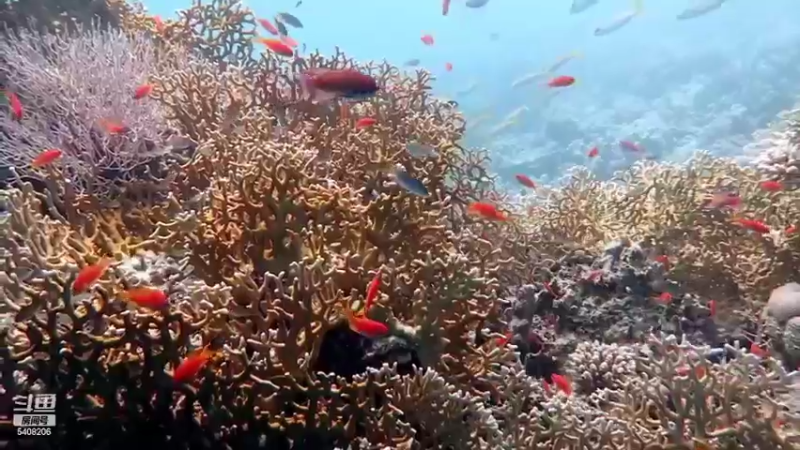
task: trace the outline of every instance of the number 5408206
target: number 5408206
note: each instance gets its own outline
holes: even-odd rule
[[[17,436],[51,436],[51,428],[47,427],[17,427]]]

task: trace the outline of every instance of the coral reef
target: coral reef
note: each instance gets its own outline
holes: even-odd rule
[[[703,444],[720,448],[791,449],[799,443],[797,407],[791,406],[798,374],[788,369],[795,338],[778,343],[758,316],[773,288],[791,281],[800,261],[800,237],[782,227],[800,221],[799,192],[761,193],[757,171],[702,155],[688,166],[638,165],[615,182],[601,182],[578,170],[564,187],[526,204],[507,203],[487,171],[487,154],[460,146],[465,124],[453,105],[430,97],[430,75],[422,70],[408,77],[387,63],[358,63],[342,53],[287,58],[254,51],[255,17],[236,0],[197,2],[173,21],[157,23],[139,8],[119,7],[121,30],[81,26],[72,34],[44,34],[41,42],[71,51],[71,57],[42,58],[29,30],[5,37],[4,58],[18,57],[13,76],[27,116],[18,122],[4,109],[1,163],[9,175],[0,196],[0,307],[1,415],[14,396],[35,392],[55,393],[59,426],[49,442],[52,448],[158,445],[178,448],[415,449],[691,449]],[[381,90],[364,101],[311,102],[298,88],[295,75],[308,69],[354,69],[374,77]],[[737,189],[745,201],[740,214],[760,218],[776,230],[757,236],[732,223],[726,211],[702,209],[703,195],[722,189]],[[388,336],[367,336],[352,331],[341,311],[350,308],[388,325]],[[513,221],[489,222],[467,215],[467,204],[488,199],[504,204]],[[429,196],[411,196],[386,170],[387,164],[398,165],[427,186]],[[65,156],[40,171],[27,168],[39,148],[62,147]],[[111,118],[126,122],[131,136],[104,138],[94,123]],[[192,379],[178,377],[183,362],[207,353],[214,354]],[[149,289],[169,297],[164,308],[135,302],[135,289]],[[77,101],[84,106],[63,120],[70,133],[47,125],[60,110]],[[87,290],[76,289],[75,280],[107,262],[108,267]],[[406,149],[411,141],[431,145],[436,157],[417,158]],[[151,95],[134,103],[131,91],[146,80],[155,86]],[[369,280],[380,281],[376,302],[366,311]],[[571,377],[575,392],[548,384],[558,375]],[[354,125],[361,116],[377,118],[375,126],[361,130]],[[33,75],[34,63],[48,65],[47,74]],[[784,329],[795,330],[793,319],[779,315]],[[92,70],[105,73],[106,79],[89,78]]]

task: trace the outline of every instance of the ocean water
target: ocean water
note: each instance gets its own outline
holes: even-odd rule
[[[642,14],[618,31],[602,37],[592,32],[633,8],[630,0],[602,0],[579,14],[570,14],[571,0],[518,2],[491,0],[482,8],[468,8],[463,0],[454,0],[446,17],[439,1],[408,0],[395,2],[302,0],[250,1],[244,2],[260,17],[272,18],[278,12],[290,12],[301,19],[305,27],[290,32],[309,51],[333,52],[336,46],[358,60],[387,60],[398,66],[411,59],[420,59],[420,67],[435,75],[434,90],[438,96],[456,100],[468,121],[465,143],[490,149],[494,168],[506,182],[521,171],[545,182],[558,179],[571,165],[590,163],[598,176],[607,177],[637,160],[617,148],[619,139],[639,142],[653,159],[681,162],[700,149],[748,162],[741,149],[751,140],[751,133],[769,125],[777,113],[793,105],[800,88],[800,11],[791,0],[760,1],[728,0],[717,10],[696,19],[680,21],[675,16],[702,0],[644,0]],[[575,76],[577,84],[556,94],[542,85],[545,80],[514,90],[510,83],[523,75],[540,71],[573,52],[581,55],[563,66],[559,74]],[[150,13],[171,17],[189,1],[145,1]],[[505,116],[521,106],[527,108],[514,124],[496,133]],[[601,150],[598,160],[587,161],[586,152],[596,145]],[[420,40],[425,33],[434,36],[434,46],[425,46]]]

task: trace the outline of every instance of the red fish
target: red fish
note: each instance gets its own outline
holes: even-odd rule
[[[591,158],[597,157],[599,154],[599,148],[595,146],[590,150],[589,151],[587,154],[588,157]]]
[[[434,45],[434,40],[433,36],[429,34],[426,34],[421,37],[421,40],[425,45],[430,46]]]
[[[287,35],[281,35],[280,38],[281,42],[295,49],[298,45],[297,41],[295,40],[291,37]]]
[[[548,81],[547,85],[552,88],[567,87],[573,85],[576,81],[575,77],[563,75],[561,76],[557,76]]]
[[[621,149],[633,152],[642,152],[644,151],[643,147],[639,144],[635,142],[628,140],[622,140],[618,143]]]
[[[153,19],[155,26],[156,32],[160,34],[164,32],[165,28],[165,25],[162,18],[157,15],[153,17]]]
[[[661,255],[655,258],[656,262],[660,263],[664,266],[665,270],[669,270],[669,260],[668,256],[664,255]]]
[[[550,378],[552,382],[560,391],[564,392],[568,396],[572,394],[573,390],[570,381],[565,377],[559,374],[552,374]]]
[[[210,359],[218,353],[210,349],[206,346],[189,354],[178,366],[174,371],[172,377],[174,381],[180,383],[188,381],[195,377],[200,370],[206,365]]]
[[[364,309],[364,314],[367,314],[369,310],[373,304],[378,295],[381,285],[381,271],[379,270],[375,275],[373,279],[368,286],[366,293],[366,297]]]
[[[151,94],[153,89],[153,84],[146,83],[137,87],[134,92],[133,98],[137,100],[142,98],[147,97]]]
[[[768,356],[769,352],[754,342],[750,344],[749,352],[761,358],[764,358]]]
[[[116,120],[100,119],[100,124],[103,129],[110,134],[121,134],[125,133],[130,130],[128,127]]]
[[[377,120],[373,118],[369,117],[366,117],[359,119],[356,124],[356,129],[362,129],[370,127],[376,124]]]
[[[680,376],[685,376],[689,374],[692,369],[688,366],[683,366],[676,369],[676,374]],[[706,372],[705,367],[699,366],[694,369],[695,374],[698,378],[702,378],[706,376]]]
[[[280,40],[276,39],[264,38],[260,37],[256,39],[260,43],[264,45],[270,50],[275,53],[282,56],[290,57],[294,56],[294,52],[292,48],[288,45]]]
[[[448,15],[450,6],[451,0],[443,0],[442,3],[442,14],[443,16],[447,16]]]
[[[657,301],[662,304],[670,304],[673,298],[672,294],[671,294],[667,292],[663,292],[657,297]]]
[[[586,280],[590,281],[595,282],[601,279],[604,274],[604,270],[602,269],[596,269],[589,272],[588,272],[585,278]]]
[[[169,305],[168,296],[161,290],[149,287],[139,287],[137,288],[130,289],[123,293],[123,298],[134,303],[138,306],[154,310],[160,310],[165,308]]]
[[[257,22],[268,32],[274,36],[278,36],[280,33],[278,29],[267,19],[259,18],[261,19],[257,19]]]
[[[516,174],[515,177],[519,183],[527,187],[532,188],[536,188],[535,182],[530,178],[527,176],[523,174]]]
[[[756,232],[760,234],[765,234],[771,231],[767,225],[760,221],[751,219],[738,218],[734,220],[743,227],[749,230]]]
[[[795,233],[798,229],[797,225],[789,225],[785,230],[785,234],[788,235]]]
[[[716,300],[710,300],[708,303],[708,307],[710,314],[711,317],[715,317],[717,310],[717,304]]]
[[[510,341],[513,336],[513,334],[509,331],[510,332],[506,332],[504,336],[495,339],[498,346],[504,346]]]
[[[39,168],[49,164],[60,158],[62,155],[62,151],[58,149],[49,149],[45,150],[32,160],[31,166],[35,168]]]
[[[508,220],[507,216],[497,209],[495,205],[483,202],[473,202],[467,207],[467,214],[479,216],[483,218],[493,220],[504,221]]]
[[[447,72],[452,71],[453,67],[452,63],[448,62],[445,64],[445,68]]]
[[[769,192],[775,192],[779,191],[783,189],[783,184],[777,181],[767,180],[768,181],[763,181],[759,184],[762,189]]]
[[[8,101],[9,106],[11,110],[12,116],[15,120],[19,121],[22,119],[24,112],[22,104],[18,97],[15,93],[6,91],[5,94]]]
[[[377,338],[388,334],[389,330],[387,326],[381,322],[375,321],[363,316],[357,317],[350,308],[351,307],[345,305],[343,309],[345,317],[351,330],[364,336],[371,339]]]
[[[706,204],[705,207],[713,209],[718,209],[726,207],[729,207],[733,209],[739,209],[742,204],[742,199],[738,194],[730,192],[722,192],[712,195]]]
[[[373,96],[380,89],[376,80],[372,77],[352,69],[329,69],[315,68],[304,71],[300,76],[301,87],[307,98],[313,101],[320,102],[331,100],[335,98],[342,98],[358,100]]]
[[[104,258],[95,264],[84,267],[78,274],[72,286],[73,293],[81,293],[86,291],[90,287],[103,275],[111,264],[111,260]]]

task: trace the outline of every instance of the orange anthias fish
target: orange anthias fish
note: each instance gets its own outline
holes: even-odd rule
[[[590,150],[589,151],[587,154],[588,157],[591,158],[597,157],[599,154],[599,148],[595,146]]]
[[[535,182],[530,178],[527,176],[523,174],[518,174],[514,176],[521,185],[531,188],[536,188]]]
[[[442,3],[442,14],[443,16],[447,16],[448,15],[450,6],[451,0],[443,0]]]
[[[671,294],[667,292],[663,292],[657,297],[657,301],[662,304],[670,304],[673,298],[672,294]]]
[[[547,85],[552,88],[567,87],[573,85],[576,81],[575,77],[563,75],[561,76],[557,76],[548,81]]]
[[[628,140],[622,140],[618,142],[621,149],[633,152],[643,152],[644,148],[639,144],[635,142]]]
[[[495,205],[483,202],[473,202],[468,206],[467,211],[468,214],[473,215],[492,220],[504,221],[508,220],[507,216],[497,209]]]
[[[72,286],[73,293],[80,293],[84,292],[102,276],[111,264],[111,260],[107,259],[103,259],[95,264],[84,267],[78,274]]]
[[[513,336],[512,331],[511,333],[510,331],[505,333],[503,337],[496,338],[496,342],[498,346],[504,346],[510,341]]]
[[[129,128],[120,122],[115,120],[101,119],[99,123],[104,130],[110,134],[122,134],[128,132]]]
[[[366,117],[359,119],[356,124],[356,129],[362,129],[370,127],[376,124],[377,120],[373,118],[369,117]]]
[[[785,229],[785,233],[786,235],[790,235],[796,233],[798,229],[797,225],[790,225]]]
[[[168,296],[161,290],[149,287],[140,287],[136,288],[130,289],[123,293],[123,298],[128,301],[135,303],[138,306],[154,310],[159,310],[164,309],[169,306]]]
[[[698,366],[694,368],[694,372],[697,378],[701,378],[705,377],[706,373],[705,367]],[[680,376],[685,376],[689,374],[691,370],[689,366],[683,366],[676,369],[676,373]]]
[[[165,25],[162,18],[157,15],[153,17],[153,19],[155,26],[156,31],[160,34],[161,32],[162,34],[165,29]]]
[[[275,53],[279,55],[289,57],[294,56],[294,51],[289,45],[285,43],[280,40],[276,39],[262,38],[260,37],[256,40],[260,43],[264,45],[270,50]]]
[[[180,383],[188,381],[195,377],[200,370],[207,364],[209,360],[217,354],[217,351],[211,350],[206,346],[189,354],[178,366],[174,371],[172,377],[174,381]]]
[[[448,72],[453,70],[453,64],[449,62],[448,61],[445,65],[445,68]]]
[[[760,188],[766,191],[771,192],[775,192],[780,191],[784,188],[782,183],[776,181],[770,180],[766,180],[768,181],[763,181],[759,184]]]
[[[145,83],[137,87],[134,91],[133,99],[138,100],[147,97],[151,94],[153,89],[153,85],[149,83]]]
[[[654,260],[657,262],[662,264],[665,270],[669,270],[669,260],[668,256],[664,255],[659,255],[661,256],[657,256]]]
[[[35,168],[40,168],[49,164],[55,161],[61,157],[63,152],[58,149],[49,149],[45,150],[32,160],[31,166]]]
[[[298,42],[294,39],[291,37],[287,35],[281,35],[280,38],[281,42],[282,42],[292,48],[296,48],[298,46]]]
[[[555,385],[557,389],[563,392],[568,396],[572,394],[573,390],[570,381],[565,377],[559,374],[552,374],[550,378],[551,382]],[[550,385],[546,380],[543,380],[543,384],[546,392],[549,394],[551,390]]]
[[[749,352],[761,358],[764,358],[768,356],[769,352],[754,342],[750,344]]]
[[[738,223],[738,224],[747,229],[756,232],[760,234],[765,234],[771,232],[769,226],[760,221],[751,219],[738,218],[734,220]]]
[[[711,317],[712,317],[716,316],[717,310],[717,304],[716,300],[710,300],[708,303],[709,312]]]
[[[15,93],[6,91],[5,94],[8,101],[9,106],[11,110],[12,116],[15,120],[19,121],[22,119],[24,111],[22,104],[18,97]]]
[[[385,324],[362,316],[357,317],[350,308],[349,306],[344,305],[343,311],[346,319],[351,330],[362,335],[363,336],[372,339],[384,336],[390,331]]]
[[[737,209],[741,208],[742,200],[738,194],[730,192],[722,192],[712,195],[706,204],[705,207],[713,209],[718,209],[726,207]]]
[[[429,34],[426,34],[421,37],[421,40],[425,45],[430,46],[434,45],[434,40],[433,36]]]
[[[364,314],[366,315],[376,299],[378,295],[381,285],[381,277],[382,273],[379,269],[368,286],[366,293],[366,296],[364,310]]]
[[[280,33],[277,27],[270,22],[270,21],[266,19],[260,18],[261,19],[257,19],[257,22],[267,31],[274,36],[278,36]]]

